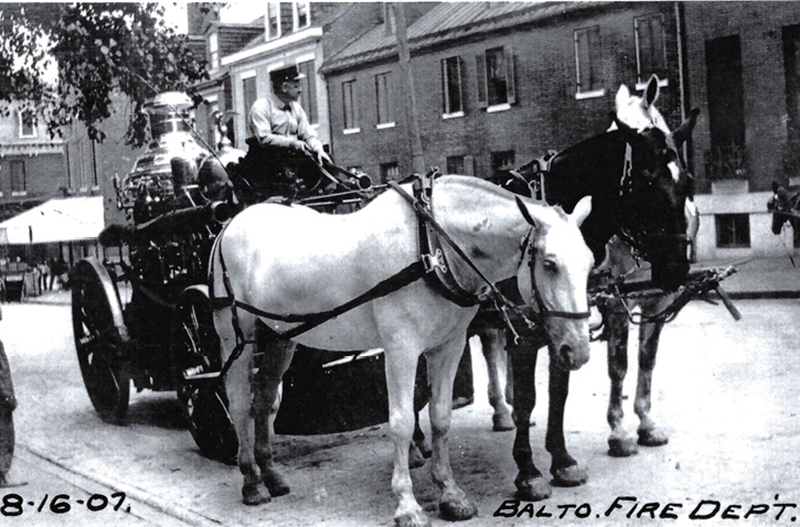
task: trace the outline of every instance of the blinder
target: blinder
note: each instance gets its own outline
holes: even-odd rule
[[[525,258],[526,254],[529,255],[528,264],[530,275],[532,297],[535,303],[536,310],[535,312],[538,317],[543,319],[552,318],[560,318],[574,320],[588,319],[591,315],[590,311],[571,312],[548,309],[536,285],[535,272],[535,262],[536,252],[533,243],[533,232],[534,228],[532,227],[524,239],[522,244],[521,259]]]

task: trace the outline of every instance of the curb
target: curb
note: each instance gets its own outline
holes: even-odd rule
[[[67,473],[57,475],[72,484],[88,492],[92,492],[92,490],[85,488],[87,481],[119,492],[123,492],[128,496],[159,513],[186,526],[199,527],[218,527],[224,523],[216,519],[190,510],[171,503],[167,503],[141,488],[121,483],[98,475],[86,473],[61,463],[44,454],[33,449],[27,445],[17,442],[17,455],[22,454],[21,458],[40,469],[53,473],[58,472]],[[165,523],[140,512],[136,516],[147,521],[153,521],[157,525]],[[42,467],[41,464],[48,464],[47,468]]]

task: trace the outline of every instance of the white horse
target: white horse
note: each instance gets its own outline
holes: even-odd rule
[[[280,315],[320,313],[337,308],[419,261],[418,218],[409,203],[396,191],[386,191],[361,210],[348,215],[326,215],[301,207],[272,204],[253,205],[234,217],[221,236],[210,257],[211,281],[215,296],[235,297],[237,307],[216,305],[214,319],[225,361],[241,343],[241,354],[226,373],[225,386],[239,440],[238,462],[245,481],[242,490],[244,502],[253,506],[290,490],[273,465],[269,422],[280,381],[293,356],[296,343],[322,350],[385,349],[390,431],[394,445],[392,489],[399,502],[394,518],[398,525],[425,526],[430,522],[414,496],[408,463],[409,445],[414,427],[413,391],[418,357],[425,352],[432,395],[429,411],[433,435],[433,479],[441,490],[440,512],[444,518],[458,520],[473,517],[478,511],[454,480],[447,447],[455,372],[466,341],[466,330],[478,307],[460,307],[442,297],[421,279],[351,309],[291,339],[271,342],[256,375],[251,378],[255,327],[259,319],[279,335],[299,324],[274,319]],[[433,186],[432,213],[440,225],[492,284],[517,274],[522,296],[538,309],[564,368],[577,369],[589,359],[586,284],[594,260],[577,228],[591,211],[591,198],[584,198],[571,214],[523,199],[482,180],[464,176],[442,176]],[[443,249],[449,269],[462,289],[477,294],[486,293],[487,285],[447,244]]]

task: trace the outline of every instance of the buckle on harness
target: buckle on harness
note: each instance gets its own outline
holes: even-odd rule
[[[443,253],[441,249],[437,249],[434,254],[425,254],[421,255],[421,260],[426,273],[430,273],[438,267],[443,273],[447,273],[447,267],[445,262]]]

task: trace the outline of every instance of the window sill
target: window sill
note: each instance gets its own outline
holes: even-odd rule
[[[351,128],[349,129],[344,129],[343,132],[344,135],[348,135],[360,133],[360,128]]]
[[[603,97],[607,94],[605,89],[599,89],[601,90],[596,90],[584,92],[578,92],[574,95],[576,100],[581,100],[595,98]]]
[[[29,135],[20,134],[19,137],[21,139],[35,139],[39,136],[38,135],[34,133],[35,134]]]
[[[494,105],[488,107],[486,110],[487,113],[493,113],[507,111],[511,109],[511,105],[508,103],[504,103],[500,104]]]
[[[17,196],[25,196],[27,195],[27,191],[12,191],[11,195],[16,197]]]
[[[380,123],[376,125],[376,129],[381,130],[381,129],[385,129],[394,128],[396,124],[395,122],[390,122],[386,123]]]
[[[644,91],[648,84],[648,82],[637,82],[636,86],[635,87],[636,91]],[[661,88],[665,88],[669,86],[669,82],[668,79],[660,79],[657,85]]]
[[[442,114],[442,119],[444,120],[448,119],[461,118],[465,116],[464,112],[462,111],[457,111],[459,112],[448,113]]]

